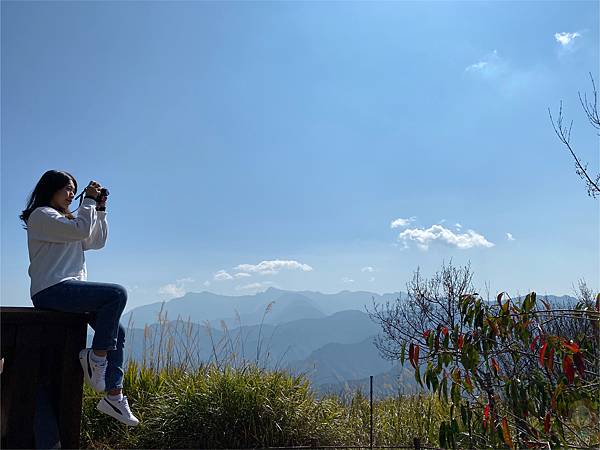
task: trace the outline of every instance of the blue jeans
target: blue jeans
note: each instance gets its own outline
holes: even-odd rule
[[[91,347],[96,350],[107,350],[106,390],[117,389],[123,389],[123,353],[125,337],[125,330],[119,321],[127,300],[127,290],[119,284],[69,280],[65,280],[35,294],[32,298],[33,303],[36,308],[75,313],[89,313],[89,324],[94,330],[94,336]]]

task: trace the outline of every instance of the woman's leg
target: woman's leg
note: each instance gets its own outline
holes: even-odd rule
[[[124,287],[119,284],[87,282],[67,280],[51,287],[33,296],[33,304],[39,308],[69,312],[90,313],[89,321],[93,322],[94,336],[92,344],[93,352],[84,348],[80,353],[80,359],[86,380],[97,391],[108,391],[108,395],[103,397],[96,406],[98,410],[130,426],[137,426],[140,422],[131,411],[127,399],[122,393],[123,369],[123,353],[125,332],[119,321],[127,300],[127,293]],[[94,361],[93,353],[102,357],[99,361]]]
[[[123,354],[125,339],[125,328],[119,323],[117,336],[116,349],[108,351],[107,356],[106,387],[106,392],[112,395],[116,395],[122,392],[123,384],[123,377],[124,373],[123,366]],[[96,319],[95,315],[91,315],[89,322],[90,326],[96,331]]]
[[[117,340],[119,332],[119,320],[127,302],[127,290],[120,284],[92,282],[72,280],[67,280],[44,290],[33,296],[32,300],[36,308],[78,313],[93,313],[95,317],[95,330],[92,347],[95,351],[117,350]]]
[[[117,339],[116,349],[108,352],[107,357],[108,364],[106,378],[106,389],[108,393],[113,395],[121,392],[123,388],[123,378],[124,374],[123,365],[123,354],[125,338],[125,328],[119,323]]]

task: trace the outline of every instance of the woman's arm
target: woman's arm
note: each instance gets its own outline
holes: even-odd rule
[[[108,233],[108,224],[106,220],[106,211],[97,211],[97,220],[95,223],[90,236],[82,241],[84,251],[89,250],[96,249],[100,249],[104,247],[107,239]]]
[[[82,203],[75,219],[69,219],[65,217],[53,208],[48,207],[36,209],[29,218],[28,223],[28,233],[31,238],[43,241],[60,243],[80,241],[89,237],[97,220],[96,201],[90,198],[85,198]]]

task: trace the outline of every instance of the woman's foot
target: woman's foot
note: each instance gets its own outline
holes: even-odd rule
[[[108,415],[129,426],[136,426],[139,424],[139,420],[134,416],[130,409],[126,396],[123,396],[119,399],[112,399],[108,396],[106,396],[101,399],[97,405],[98,410]]]
[[[83,369],[85,381],[95,390],[99,392],[105,392],[105,377],[107,365],[106,357],[100,357],[94,354],[92,349],[87,349],[87,348],[80,351],[79,355],[79,359]]]

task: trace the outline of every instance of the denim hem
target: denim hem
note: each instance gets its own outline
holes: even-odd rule
[[[123,385],[121,385],[123,384],[112,387],[106,387],[105,391],[107,394],[110,390],[114,389],[118,389],[123,390]]]
[[[103,347],[99,348],[96,346],[92,345],[92,350],[103,351],[114,351],[117,349],[116,345],[111,347]]]

